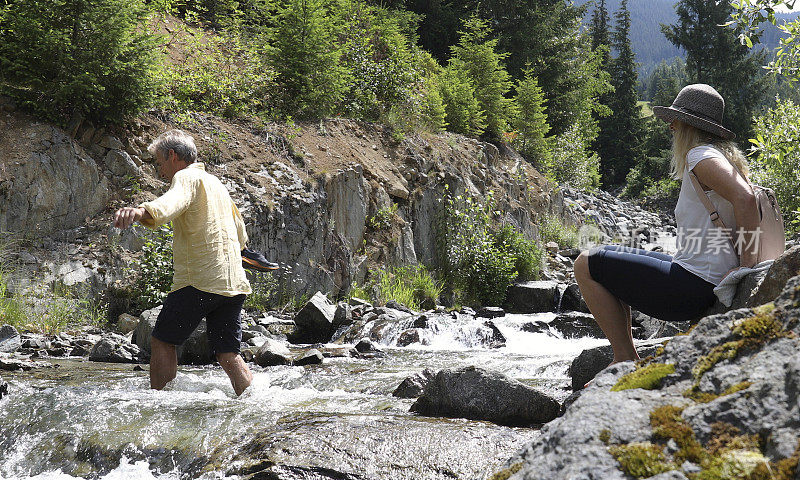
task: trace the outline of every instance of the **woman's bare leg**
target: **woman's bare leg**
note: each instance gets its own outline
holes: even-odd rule
[[[614,356],[612,363],[638,359],[638,355],[633,344],[631,329],[631,316],[630,307],[610,293],[603,285],[593,280],[589,272],[587,252],[582,252],[576,260],[574,266],[575,277],[585,301],[595,320],[603,331],[611,344]]]

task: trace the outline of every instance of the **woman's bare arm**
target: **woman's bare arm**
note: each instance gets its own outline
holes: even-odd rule
[[[751,247],[741,253],[740,266],[751,267],[757,262],[757,241],[753,238],[760,221],[756,199],[751,187],[738,171],[727,160],[715,157],[703,159],[694,167],[693,171],[702,184],[712,189],[732,204],[737,225],[743,232],[744,238],[740,239],[741,245]],[[738,232],[734,232],[734,237]]]

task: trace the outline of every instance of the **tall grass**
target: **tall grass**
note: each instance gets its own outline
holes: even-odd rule
[[[391,299],[413,310],[417,310],[434,307],[443,289],[442,283],[435,279],[424,265],[411,265],[400,267],[389,267],[379,270],[373,284],[377,287],[378,298],[373,300],[380,304],[387,304]]]

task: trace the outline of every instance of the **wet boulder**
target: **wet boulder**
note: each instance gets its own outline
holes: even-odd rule
[[[315,349],[310,349],[304,353],[293,362],[294,366],[298,366],[313,365],[322,364],[324,360],[324,356],[319,350]]]
[[[506,426],[527,426],[548,422],[557,416],[560,406],[557,400],[533,388],[502,374],[470,366],[453,370],[445,369],[438,372],[425,388],[422,394],[412,406],[410,411],[427,416],[454,417],[489,421]]]
[[[140,348],[136,345],[130,343],[125,337],[112,333],[108,333],[101,338],[94,346],[89,354],[89,361],[112,363],[138,363],[140,359],[141,353]]]
[[[506,310],[515,313],[537,313],[554,311],[558,305],[559,295],[558,283],[554,281],[531,281],[511,285],[507,290],[506,301]]]
[[[572,380],[572,389],[575,391],[582,389],[586,383],[592,380],[596,375],[607,367],[613,359],[613,352],[610,345],[605,345],[582,351],[573,361],[568,370],[568,374]],[[660,338],[634,342],[635,346],[640,357],[644,358],[655,354],[659,347],[663,347],[663,343],[672,337]]]
[[[289,338],[292,343],[317,343],[329,341],[333,333],[333,322],[337,307],[331,303],[323,293],[318,291],[295,316],[295,321],[296,327],[295,331]]]
[[[405,347],[414,343],[421,344],[423,343],[423,338],[421,334],[422,330],[418,328],[412,328],[403,331],[399,336],[396,342],[396,346],[401,347]]]
[[[604,334],[592,315],[580,312],[564,312],[558,314],[553,320],[548,323],[549,327],[559,332],[566,338],[578,338],[582,337],[605,338]]]
[[[501,348],[506,346],[506,338],[493,321],[486,321],[483,326],[482,331],[485,332],[481,342],[485,348]]]
[[[284,365],[292,365],[292,360],[291,353],[287,347],[279,341],[268,338],[266,338],[264,343],[259,348],[255,354],[254,360],[256,364],[262,367]]]
[[[393,391],[392,395],[399,398],[416,398],[420,396],[429,382],[432,380],[435,374],[431,369],[424,369],[423,371],[410,376],[403,380],[397,388]]]
[[[6,395],[8,394],[8,387],[7,383],[3,382],[1,377],[0,379],[0,400]]]
[[[206,333],[206,323],[204,318],[185,343],[177,348],[178,363],[183,365],[188,364],[203,365],[212,363],[212,356]],[[135,343],[148,357],[151,351],[151,334],[162,307],[161,305],[152,309],[143,312],[139,318],[139,322],[133,336]]]
[[[477,317],[490,319],[502,317],[505,315],[505,311],[499,307],[486,306],[488,307],[483,307],[478,310],[475,315]]]
[[[16,328],[10,325],[3,325],[0,329],[0,352],[7,353],[15,352],[17,350],[22,346],[22,342],[21,337]]]
[[[577,283],[571,283],[566,288],[561,296],[560,311],[576,311],[586,313],[590,313],[588,308],[581,294],[579,287]]]

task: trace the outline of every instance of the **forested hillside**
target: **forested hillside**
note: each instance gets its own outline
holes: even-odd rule
[[[772,58],[772,52],[744,45],[733,27],[723,27],[734,12],[732,4],[700,0],[602,1],[577,5],[564,0],[428,2],[412,0],[171,0],[155,2],[111,0],[8,1],[0,9],[0,92],[40,116],[65,125],[82,117],[99,124],[124,123],[149,108],[180,119],[196,111],[257,124],[340,117],[387,124],[397,138],[422,132],[450,131],[514,147],[554,182],[586,188],[601,187],[632,196],[675,194],[676,183],[669,180],[670,136],[664,123],[642,116],[639,99],[668,105],[683,85],[696,82],[713,84],[726,99],[726,123],[737,135],[739,146],[746,151],[772,121],[768,115],[791,111],[786,102],[797,98],[797,89],[787,81],[767,75],[762,66]],[[681,51],[686,61],[660,63],[638,88],[637,63]],[[795,71],[779,64],[779,74]],[[792,59],[790,49],[779,59]]]
[[[685,52],[671,44],[662,33],[660,28],[660,24],[672,24],[677,18],[675,10],[675,0],[635,0],[627,4],[631,14],[631,41],[636,57],[640,78],[646,78],[662,62],[673,63],[676,58],[685,58]],[[767,49],[772,50],[778,46],[779,39],[787,37],[774,25],[767,23],[763,25],[762,43]],[[779,14],[777,16],[779,23],[789,22],[799,17],[800,13]],[[609,0],[605,5],[611,14],[619,9],[621,0]],[[574,3],[581,5],[586,5],[591,13],[595,0],[578,0]],[[589,24],[590,15],[584,17],[584,23]]]

